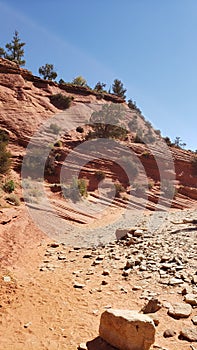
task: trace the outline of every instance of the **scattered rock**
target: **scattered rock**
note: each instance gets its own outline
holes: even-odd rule
[[[193,324],[196,325],[197,325],[197,316],[194,316],[192,319]]]
[[[92,254],[88,253],[84,255],[83,258],[92,258],[93,257]]]
[[[59,243],[55,242],[51,243],[49,246],[52,248],[57,248],[61,245]]]
[[[100,283],[103,285],[107,285],[109,283],[105,280],[104,280]]]
[[[194,275],[192,278],[192,283],[197,284],[197,275]]]
[[[82,289],[86,286],[83,284],[82,284],[76,282],[73,287],[77,289]]]
[[[103,254],[101,254],[97,256],[96,259],[98,261],[102,261],[105,257],[105,255]]]
[[[116,235],[116,239],[119,240],[124,239],[128,237],[128,230],[126,229],[117,229],[115,233]]]
[[[138,229],[134,231],[133,236],[135,237],[139,237],[143,236],[144,232],[142,231],[144,230]]]
[[[132,287],[132,290],[135,291],[141,290],[144,289],[140,286],[135,285],[135,286]]]
[[[181,330],[179,338],[185,340],[192,342],[197,342],[197,328],[185,328]]]
[[[162,305],[158,299],[156,298],[151,298],[148,302],[141,310],[144,314],[154,313],[161,309]]]
[[[163,334],[164,338],[167,338],[172,337],[176,335],[176,332],[170,329],[166,329],[168,330],[165,330]]]
[[[88,350],[88,348],[86,344],[87,343],[82,343],[78,346],[78,350]]]
[[[58,260],[66,260],[67,257],[63,254],[60,253],[58,256]]]
[[[182,279],[173,277],[173,279],[172,277],[169,281],[169,285],[178,285],[184,283],[184,281]]]
[[[153,321],[155,326],[158,326],[160,322],[158,317],[157,316],[157,315],[151,313],[146,315],[151,318]]]
[[[100,336],[107,342],[111,345],[116,347],[120,350],[134,350],[138,349],[143,350],[149,350],[151,345],[154,343],[155,335],[155,327],[153,321],[146,315],[139,314],[138,312],[129,310],[121,310],[112,309],[104,311],[101,316],[99,331]]]
[[[124,270],[122,274],[123,277],[128,277],[131,271],[131,269],[126,269],[128,270]]]
[[[29,322],[25,324],[24,323],[24,328],[27,328],[33,323]]]
[[[195,294],[186,294],[184,299],[186,303],[187,303],[193,306],[197,306],[197,295]]]
[[[189,317],[192,311],[192,309],[191,305],[184,303],[173,303],[175,304],[171,305],[168,311],[168,315],[169,315],[175,318],[185,318]]]
[[[3,276],[3,281],[9,283],[7,282],[11,282],[11,277],[9,276]]]

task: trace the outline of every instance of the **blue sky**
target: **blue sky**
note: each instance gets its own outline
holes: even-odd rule
[[[97,81],[106,82],[108,89],[115,78],[121,79],[127,89],[127,98],[135,100],[146,118],[151,121],[154,127],[161,130],[163,136],[169,136],[173,141],[177,135],[187,144],[186,148],[196,150],[197,104],[197,0],[191,0],[70,0],[36,0],[32,1],[22,0],[0,0],[0,46],[3,46],[12,39],[14,29],[18,30],[22,41],[26,42],[25,51],[26,67],[38,76],[38,68],[45,63],[53,63],[58,73],[58,81],[61,77],[66,81],[70,81],[78,75],[82,75],[93,88]]]

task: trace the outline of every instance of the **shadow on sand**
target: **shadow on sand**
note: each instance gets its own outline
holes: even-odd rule
[[[90,341],[89,341],[86,343],[88,350],[118,350],[118,349],[110,345],[101,338],[100,337],[96,337],[96,338]]]

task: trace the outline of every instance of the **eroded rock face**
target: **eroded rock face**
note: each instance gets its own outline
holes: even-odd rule
[[[100,336],[111,345],[121,350],[149,350],[155,339],[155,328],[154,323],[152,319],[145,315],[140,314],[136,311],[111,309],[104,312],[101,316],[99,332]]]

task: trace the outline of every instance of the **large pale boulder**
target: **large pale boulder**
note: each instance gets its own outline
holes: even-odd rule
[[[154,323],[152,319],[146,315],[140,314],[136,311],[126,310],[108,309],[101,316],[99,331],[100,337],[113,346],[121,350],[149,350],[155,339],[155,328]]]

